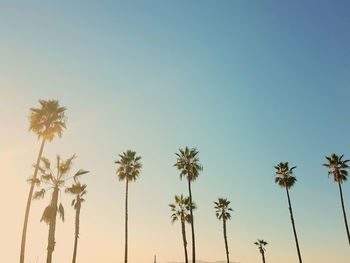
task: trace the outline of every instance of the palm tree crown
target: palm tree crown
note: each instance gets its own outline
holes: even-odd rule
[[[119,155],[120,159],[114,162],[120,165],[119,166],[117,170],[117,174],[120,181],[127,179],[127,181],[135,181],[138,177],[140,174],[140,170],[141,172],[142,165],[140,162],[141,158],[140,156],[136,156],[136,152],[131,150],[128,150],[122,154]]]
[[[58,100],[39,100],[40,105],[41,103],[41,108],[31,108],[30,110],[31,112],[29,116],[30,126],[29,124],[29,129],[35,132],[38,136],[38,138],[44,138],[45,140],[52,141],[56,133],[60,138],[65,127],[66,129],[65,107],[60,107]]]
[[[297,167],[295,166],[289,169],[289,165],[288,162],[280,162],[275,166],[276,172],[275,183],[276,183],[283,188],[285,188],[289,189],[294,185],[297,180],[296,177],[293,176],[293,170]]]
[[[85,201],[84,196],[87,192],[86,190],[87,186],[86,184],[82,184],[79,182],[76,183],[71,185],[73,186],[66,188],[66,193],[68,193],[76,196],[76,198],[72,200],[72,201],[71,205],[73,206],[75,210],[81,205],[81,203]]]
[[[230,203],[226,198],[218,198],[218,202],[214,202],[216,211],[216,217],[220,220],[226,220],[231,219],[230,211],[233,211],[233,209],[229,207]]]
[[[171,216],[172,223],[173,223],[178,220],[183,220],[184,222],[191,223],[190,207],[191,205],[189,197],[183,197],[183,195],[177,196],[179,195],[175,195],[175,204],[169,204],[169,206],[171,210],[173,213]],[[192,209],[194,209],[197,207],[196,206],[193,202],[192,204]]]
[[[177,157],[177,162],[173,165],[176,167],[180,170],[180,176],[181,180],[185,175],[189,181],[193,181],[196,180],[199,175],[199,171],[202,171],[203,169],[202,165],[199,163],[198,152],[195,148],[190,149],[186,146],[185,149],[179,149],[180,153],[176,153]]]
[[[344,155],[338,156],[338,155],[334,153],[329,157],[328,156],[324,157],[328,160],[328,163],[322,164],[329,169],[328,174],[328,176],[334,175],[334,181],[337,182],[342,183],[347,180],[348,175],[348,171],[346,169],[350,167],[346,163],[350,161],[348,160],[344,160],[342,159]]]
[[[45,194],[48,189],[53,189],[57,188],[59,192],[61,187],[65,187],[65,182],[72,178],[75,182],[81,175],[88,173],[89,172],[82,169],[79,169],[74,175],[70,176],[68,174],[72,165],[73,160],[77,156],[73,155],[65,161],[62,161],[60,156],[57,154],[56,160],[57,164],[56,165],[56,173],[53,173],[51,169],[51,164],[49,160],[43,157],[41,160],[44,166],[37,167],[42,174],[40,182],[45,184],[48,188],[42,188],[41,190],[34,193],[33,199],[37,199],[44,198]],[[52,219],[52,214],[51,212],[53,208],[51,204],[45,209],[40,221],[45,221],[48,225]],[[59,205],[58,211],[63,221],[64,219],[64,210],[62,204]]]
[[[255,245],[257,245],[260,252],[261,253],[263,254],[266,250],[265,246],[268,244],[265,240],[261,239],[262,240],[258,239],[257,242],[254,242]]]

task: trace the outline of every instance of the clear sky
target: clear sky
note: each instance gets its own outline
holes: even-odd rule
[[[152,262],[154,253],[158,255],[159,262],[179,261],[184,258],[179,224],[171,225],[168,204],[172,202],[174,194],[187,193],[186,183],[179,180],[178,172],[173,166],[177,149],[186,145],[198,148],[204,171],[193,187],[194,199],[199,207],[195,214],[198,258],[204,260],[219,260],[225,258],[221,224],[215,217],[213,201],[219,197],[231,199],[234,211],[228,226],[229,245],[232,260],[241,263],[259,263],[261,258],[253,243],[258,237],[268,240],[267,261],[273,263],[295,263],[297,259],[285,192],[273,183],[275,163],[285,160],[299,167],[295,170],[298,181],[291,194],[303,258],[306,263],[348,263],[350,256],[341,210],[338,189],[322,166],[324,156],[334,152],[350,157],[350,123],[349,119],[350,77],[350,2],[345,0],[288,0],[154,1],[64,1],[54,2],[38,1],[34,3],[0,0],[0,92],[1,112],[0,160],[2,189],[0,193],[1,217],[0,231],[1,261],[10,263],[18,261],[20,240],[25,204],[29,186],[25,181],[33,172],[32,166],[40,146],[34,134],[27,131],[29,107],[38,106],[37,99],[57,99],[67,108],[68,128],[62,137],[47,145],[44,155],[52,159],[58,153],[65,157],[77,152],[75,167],[92,171],[84,180],[88,185],[87,201],[82,208],[80,241],[78,255],[80,263],[122,262],[124,242],[124,184],[118,181],[115,172],[117,155],[128,148],[136,150],[143,158],[144,169],[139,180],[130,186],[130,242],[129,251],[130,263]],[[47,226],[39,221],[47,200],[33,202],[28,233],[27,263],[44,262],[47,242]],[[61,198],[66,208],[66,223],[57,225],[57,244],[54,257],[56,263],[70,262],[73,244],[73,212],[70,206],[71,195]],[[350,184],[345,183],[344,194],[347,210],[350,216]]]

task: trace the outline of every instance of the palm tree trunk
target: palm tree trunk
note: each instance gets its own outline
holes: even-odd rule
[[[74,247],[72,263],[74,263],[76,262],[77,250],[79,234],[80,220],[80,211],[81,207],[79,198],[78,197],[77,204],[78,202],[77,206],[75,220],[75,234]]]
[[[342,208],[343,212],[345,227],[346,227],[347,235],[349,244],[350,246],[350,236],[349,229],[348,225],[347,220],[346,212],[344,204],[343,196],[341,184],[342,183],[338,182],[340,195]]]
[[[226,221],[227,220],[223,219],[223,231],[225,244],[226,254],[227,263],[231,262],[229,260],[229,255],[228,244],[227,240],[226,225]]]
[[[51,263],[52,261],[52,256],[55,246],[55,230],[56,226],[57,208],[58,198],[59,190],[57,186],[54,189],[54,191],[52,197],[51,206],[52,212],[49,225],[48,243],[47,252],[47,263]]]
[[[128,180],[126,177],[126,183],[125,200],[125,256],[124,263],[127,263],[128,255]]]
[[[188,259],[187,246],[186,234],[185,227],[185,223],[183,217],[181,220],[182,233],[183,241],[185,256],[185,263],[188,263]]]
[[[20,263],[24,263],[25,252],[26,238],[27,229],[31,204],[34,189],[35,183],[36,182],[32,181],[31,184],[26,207],[24,221],[22,232],[21,244],[20,259]],[[38,168],[42,155],[45,143],[45,139],[43,138],[39,152],[37,159],[36,165],[33,177],[33,179],[37,179]]]
[[[191,225],[192,243],[192,263],[194,263],[196,262],[195,251],[195,238],[194,221],[192,205],[192,197],[191,186],[191,182],[189,178],[188,180],[189,197],[190,199],[190,209],[191,221]]]
[[[299,261],[299,263],[302,263],[302,260],[300,251],[299,244],[297,236],[295,224],[293,214],[290,198],[288,188],[286,188],[286,189],[288,200],[290,215],[293,228],[294,235],[296,244],[297,250]]]
[[[263,263],[265,263],[265,259],[264,252],[260,253],[262,254],[262,257]]]

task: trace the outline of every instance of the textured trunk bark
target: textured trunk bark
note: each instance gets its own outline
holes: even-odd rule
[[[342,188],[340,182],[338,182],[340,195],[342,208],[344,219],[345,227],[346,227],[348,242],[350,246],[350,236],[349,229],[347,221],[346,211],[345,209],[343,197]]]
[[[229,260],[229,254],[228,245],[227,238],[226,225],[226,221],[227,220],[223,219],[223,231],[225,244],[226,254],[227,263],[231,262]]]
[[[128,180],[126,177],[126,184],[125,201],[125,257],[124,262],[127,263],[128,259]]]
[[[183,241],[185,256],[185,263],[188,263],[188,259],[187,246],[186,234],[185,227],[185,223],[183,218],[181,219],[181,223],[182,233]]]
[[[55,231],[56,225],[57,211],[57,207],[59,190],[57,186],[54,189],[54,191],[52,197],[51,205],[52,209],[52,216],[50,220],[49,227],[48,241],[47,254],[47,263],[51,263],[52,261],[52,256],[55,246]]]
[[[36,183],[32,182],[30,188],[30,190],[28,196],[25,214],[23,227],[22,232],[21,244],[20,259],[20,263],[24,263],[25,254],[26,236],[28,223],[30,210],[33,193],[34,188],[35,184]],[[33,177],[35,179],[37,178],[38,168],[42,155],[45,143],[45,139],[43,138],[39,152],[37,159],[36,165]]]
[[[78,205],[77,206],[75,220],[75,234],[74,247],[72,263],[76,263],[77,250],[79,234],[80,222],[80,210],[81,208],[80,199],[78,196],[77,200],[76,200]]]
[[[191,186],[191,182],[188,178],[188,187],[189,191],[190,205],[191,203],[190,209],[191,221],[191,225],[192,243],[192,263],[194,263],[196,262],[195,249],[195,238],[194,221],[192,205],[192,197]]]
[[[265,263],[265,258],[264,251],[260,254],[262,254],[262,257],[263,263]]]
[[[286,189],[288,200],[290,215],[293,228],[294,235],[296,244],[297,250],[299,261],[299,263],[302,263],[301,253],[300,252],[299,243],[298,241],[296,229],[294,220],[292,208],[288,189],[287,187]]]

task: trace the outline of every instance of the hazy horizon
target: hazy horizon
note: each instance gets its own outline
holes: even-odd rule
[[[26,181],[33,173],[33,167],[40,145],[35,134],[28,131],[28,116],[30,107],[39,107],[38,99],[56,99],[67,108],[67,128],[60,139],[56,139],[45,146],[44,156],[53,161],[57,152],[65,158],[77,153],[72,170],[83,168],[91,172],[81,180],[88,185],[88,194],[82,208],[78,263],[124,262],[124,183],[118,181],[115,161],[124,150],[132,149],[142,156],[143,169],[139,179],[131,184],[129,190],[129,263],[153,262],[153,255],[157,255],[158,263],[184,262],[180,223],[171,224],[169,206],[176,194],[188,194],[186,182],[179,179],[179,171],[173,166],[176,161],[175,151],[186,146],[198,148],[203,171],[192,187],[194,200],[199,208],[195,212],[197,258],[210,262],[226,258],[221,222],[215,217],[214,202],[219,197],[228,198],[234,211],[227,227],[231,261],[242,263],[261,263],[261,256],[254,243],[259,237],[268,240],[266,256],[268,263],[296,263],[297,257],[285,191],[274,183],[275,163],[288,160],[295,168],[297,183],[290,191],[302,255],[305,263],[348,263],[350,258],[337,186],[327,175],[327,169],[321,166],[326,156],[334,152],[350,158],[350,110],[349,106],[350,88],[350,2],[341,0],[252,1],[234,0],[212,1],[93,1],[25,2],[0,0],[0,91],[1,109],[0,163],[3,188],[0,192],[2,260],[7,263],[18,262],[24,213],[29,186]],[[46,256],[48,225],[39,222],[43,210],[48,203],[46,199],[32,202],[26,249],[26,263],[43,263]],[[74,225],[74,211],[70,205],[73,196],[61,195],[66,212],[66,221],[57,223],[54,263],[71,262]],[[345,182],[343,188],[346,211],[350,216],[350,183]],[[189,255],[191,259],[190,227],[187,226]]]

